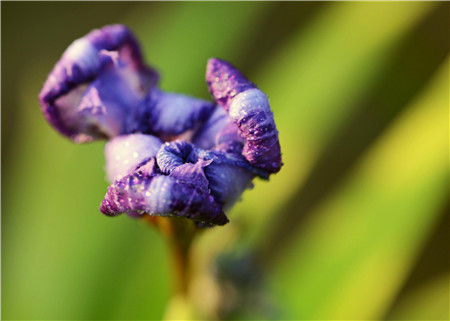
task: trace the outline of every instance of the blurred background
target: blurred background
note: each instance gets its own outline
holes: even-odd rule
[[[195,245],[194,259],[196,272],[192,299],[207,316],[226,319],[345,320],[447,320],[449,316],[449,138],[449,2],[260,2],[168,2],[93,2],[17,2],[1,2],[2,87],[2,164],[2,225],[2,320],[161,320],[172,292],[171,269],[166,240],[144,222],[123,216],[109,219],[97,210],[107,188],[104,171],[103,142],[77,146],[57,134],[45,121],[36,98],[46,77],[69,43],[93,29],[111,23],[127,23],[141,42],[147,61],[162,73],[161,88],[210,99],[204,79],[207,58],[218,57],[230,61],[269,96],[280,136],[285,167],[268,182],[258,180],[229,214],[232,223],[206,231]],[[208,311],[220,304],[220,313]]]

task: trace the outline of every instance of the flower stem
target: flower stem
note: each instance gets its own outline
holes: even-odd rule
[[[169,238],[174,265],[177,277],[177,291],[184,296],[188,296],[187,295],[189,284],[190,267],[189,256],[190,248],[193,239],[193,235],[188,235],[182,225],[177,222],[181,219],[174,219],[171,223],[171,234]],[[186,224],[188,222],[183,221],[182,224]]]
[[[198,230],[191,221],[176,217],[171,217],[167,218],[155,216],[154,217],[148,216],[148,220],[155,225],[168,240],[173,263],[175,277],[174,278],[175,292],[185,297],[186,297],[188,293],[190,277],[190,264],[189,259],[191,246]]]

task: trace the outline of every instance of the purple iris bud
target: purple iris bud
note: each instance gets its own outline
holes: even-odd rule
[[[176,215],[183,216],[210,224],[223,224],[228,221],[222,212],[217,212],[218,208],[230,208],[249,185],[255,176],[252,166],[241,156],[217,151],[209,151],[200,149],[185,141],[175,141],[162,145],[156,155],[156,159],[152,157],[145,165],[137,166],[140,160],[136,159],[125,167],[120,158],[120,168],[126,176],[116,175],[120,178],[109,188],[101,207],[101,211],[108,215],[116,215],[123,212],[132,215],[143,212],[161,216]],[[140,141],[130,146],[140,149],[147,144],[156,143],[152,136],[140,135],[130,135],[123,139],[119,137],[107,144],[107,157],[116,158],[115,149],[134,140]],[[197,200],[203,196],[205,204],[200,205],[191,201]],[[111,176],[115,175],[117,171],[115,166],[109,166],[108,169],[112,168],[112,172],[107,172]],[[127,148],[124,154],[130,154],[131,150]],[[183,199],[185,207],[180,208]],[[129,168],[135,168],[131,173]],[[157,186],[165,192],[159,191]],[[144,198],[143,193],[148,194]]]
[[[154,70],[144,65],[137,42],[132,34],[124,25],[111,25],[92,31],[86,36],[75,41],[68,47],[49,75],[39,95],[42,110],[47,120],[61,133],[77,142],[83,142],[112,137],[126,133],[127,123],[131,122],[135,117],[133,109],[149,90],[157,84],[158,76]]]
[[[281,158],[281,154],[277,130],[267,97],[264,93],[242,75],[242,73],[229,63],[212,57],[208,62],[206,74],[206,79],[211,93],[219,104],[221,104],[228,112],[230,117],[239,129],[240,136],[245,139],[245,143],[242,153],[247,160],[254,166],[272,173],[278,172],[282,165]]]
[[[267,98],[255,85],[249,81],[232,65],[219,59],[210,59],[207,66],[206,81],[216,102],[207,101],[176,93],[167,93],[157,88],[158,74],[144,64],[137,41],[126,27],[114,24],[91,32],[69,46],[48,77],[39,96],[43,112],[48,121],[61,133],[79,143],[102,139],[108,139],[105,149],[107,178],[111,182],[100,209],[103,214],[113,216],[125,213],[131,216],[140,216],[144,214],[167,216],[179,216],[210,225],[222,225],[228,223],[228,219],[223,211],[235,203],[256,176],[267,179],[271,173],[278,172],[282,166],[278,134]]]

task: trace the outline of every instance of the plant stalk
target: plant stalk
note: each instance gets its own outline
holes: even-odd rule
[[[190,282],[190,253],[192,242],[197,234],[198,230],[191,221],[182,218],[174,217],[163,217],[153,216],[148,215],[148,220],[159,229],[162,234],[167,238],[169,244],[174,274],[174,287],[175,293],[187,298]]]

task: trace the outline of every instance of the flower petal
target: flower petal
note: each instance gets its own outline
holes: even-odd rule
[[[211,102],[181,94],[164,92],[156,88],[148,93],[139,108],[139,117],[140,121],[139,130],[156,135],[164,140],[169,140],[189,130],[193,130],[197,127],[205,122],[216,108],[216,105]]]
[[[206,75],[206,81],[209,87],[210,92],[212,93],[217,102],[228,110],[230,104],[229,100],[234,98],[238,94],[250,89],[257,88],[255,84],[246,79],[236,68],[226,61],[215,58],[212,58],[208,60]]]
[[[209,194],[208,187],[209,183],[204,173],[203,168],[209,165],[213,161],[206,161],[200,160],[194,164],[189,163],[183,164],[177,167],[171,172],[170,176],[186,184],[195,186]]]
[[[134,108],[135,100],[130,104],[129,97],[134,94],[136,99],[141,97],[157,83],[158,77],[154,69],[144,66],[137,42],[132,34],[124,25],[111,25],[98,30],[94,30],[84,37],[73,42],[66,50],[49,75],[40,93],[39,98],[45,118],[59,131],[77,142],[83,142],[112,136],[123,132],[123,124],[116,118],[115,114],[122,113],[124,109]],[[83,96],[87,83],[96,80],[89,91]],[[124,92],[128,92],[124,99],[118,101],[110,98],[115,98]],[[110,76],[100,77],[104,73],[116,73],[113,81]],[[116,97],[104,98],[109,94]],[[104,117],[110,117],[106,122]],[[120,89],[120,93],[114,92]],[[103,109],[101,113],[96,112]],[[121,112],[116,112],[117,108]],[[115,104],[110,103],[114,100]]]
[[[203,189],[206,182],[205,188],[210,190],[216,202],[227,208],[234,204],[241,194],[250,184],[255,175],[253,166],[248,163],[243,156],[219,151],[209,151],[198,148],[191,144],[181,140],[163,144],[156,157],[157,163],[162,173],[169,174],[188,184],[193,184]]]
[[[198,147],[205,149],[213,149],[216,145],[216,139],[218,134],[224,127],[229,122],[230,118],[227,113],[223,108],[216,108],[211,115],[201,128],[200,127],[191,140]]]
[[[270,173],[275,173],[279,171],[282,165],[280,147],[278,137],[278,133],[270,107],[267,98],[263,92],[258,89],[255,85],[245,78],[240,71],[227,62],[212,57],[208,62],[206,74],[206,79],[210,91],[218,103],[222,105],[228,112],[234,123],[238,126],[240,135],[246,140],[242,153],[245,158],[254,166]]]
[[[130,174],[142,163],[155,156],[163,143],[162,143],[160,139],[150,135],[138,134],[131,134],[116,137],[109,141],[105,146],[106,167],[106,171],[108,179],[111,182],[121,178],[126,175]]]
[[[213,148],[216,150],[234,154],[241,155],[245,144],[245,140],[241,137],[240,133],[239,128],[230,118],[225,125],[219,132],[216,137],[216,146]]]
[[[204,172],[209,184],[208,186],[211,191],[211,195],[213,196],[217,203],[221,204],[225,210],[233,206],[245,190],[250,186],[255,174],[252,170],[253,169],[247,161],[241,157],[238,157],[232,154],[220,152],[212,152],[204,154],[199,152],[199,158],[204,157],[211,162],[209,165],[203,168]]]
[[[196,150],[195,146],[185,141],[181,140],[170,142],[166,142],[160,149],[156,157],[158,166],[164,174],[169,174],[178,167],[186,163],[196,163],[197,161]]]
[[[173,177],[154,173],[150,175],[137,171],[122,178],[110,186],[102,203],[100,209],[105,215],[115,216],[121,213],[128,213],[134,215],[137,213],[148,213],[152,215],[169,216],[175,215],[210,224],[221,225],[227,224],[228,220],[218,204],[214,200],[204,189],[199,188],[192,184],[187,184]]]

